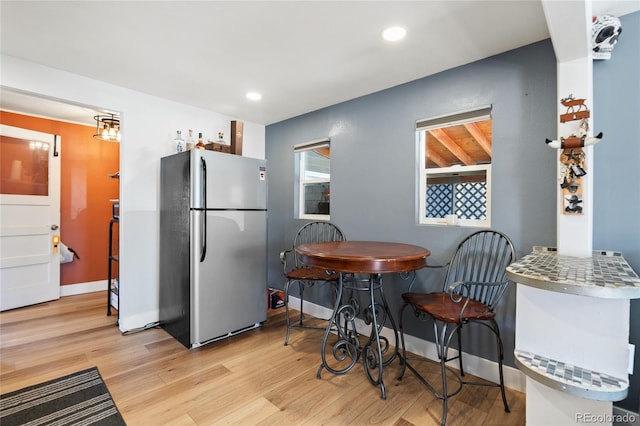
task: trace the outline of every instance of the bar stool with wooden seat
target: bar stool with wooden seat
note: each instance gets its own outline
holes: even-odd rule
[[[304,265],[300,260],[295,250],[297,246],[309,243],[339,241],[346,240],[340,228],[329,222],[315,221],[306,224],[297,232],[292,249],[281,251],[280,256],[286,280],[284,287],[284,297],[286,317],[286,335],[284,344],[288,345],[291,328],[319,330],[324,331],[326,327],[307,326],[303,323],[309,318],[305,317],[303,308],[305,288],[323,284],[334,284],[334,289],[339,277],[337,272],[329,273],[324,269]],[[300,299],[300,307],[298,320],[292,322],[290,318],[289,303],[290,286],[297,283]]]
[[[401,380],[407,368],[438,398],[443,400],[442,425],[446,423],[448,399],[460,392],[464,384],[500,387],[505,412],[509,412],[504,386],[503,371],[503,346],[498,325],[495,319],[496,315],[495,308],[508,286],[505,268],[515,260],[515,251],[512,243],[508,237],[500,232],[492,230],[482,230],[472,234],[459,244],[455,253],[448,263],[441,267],[448,267],[442,292],[424,293],[412,292],[410,285],[409,292],[402,294],[404,303],[400,310],[399,319],[399,329],[401,338],[402,370],[397,379]],[[442,391],[438,392],[409,362],[404,339],[403,314],[406,307],[411,307],[416,317],[422,321],[433,321],[437,351],[441,368],[442,384]],[[464,371],[463,367],[462,334],[463,328],[468,331],[468,324],[480,324],[491,330],[495,337],[498,351],[499,383],[488,383],[463,381]],[[457,335],[458,355],[449,358],[449,348],[453,335]],[[458,381],[454,390],[449,390],[447,379],[447,371]],[[447,366],[447,362],[458,359],[459,374]]]

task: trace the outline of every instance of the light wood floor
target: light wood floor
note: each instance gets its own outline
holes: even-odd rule
[[[128,425],[209,425],[213,424],[342,425],[430,425],[439,423],[442,405],[408,372],[400,383],[395,378],[400,368],[397,361],[385,369],[387,400],[381,400],[379,391],[367,381],[360,364],[344,376],[335,376],[325,371],[321,380],[315,378],[320,361],[318,350],[322,334],[318,332],[293,330],[289,347],[284,345],[284,309],[270,311],[268,320],[262,328],[190,351],[186,349],[159,327],[123,336],[115,324],[115,317],[106,317],[106,293],[97,293],[66,297],[56,301],[0,313],[1,364],[0,392],[5,393],[87,368],[97,366]],[[467,386],[450,403],[448,425],[521,425],[525,423],[524,394],[511,390],[507,394],[512,413],[504,412],[498,388]],[[419,366],[434,383],[438,380],[438,365],[426,361]]]

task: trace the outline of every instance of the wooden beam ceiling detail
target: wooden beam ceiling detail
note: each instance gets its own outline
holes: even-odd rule
[[[492,150],[491,141],[487,139],[485,135],[476,123],[468,123],[464,125],[465,129],[469,132],[479,145],[490,158],[492,155]]]
[[[441,144],[461,161],[465,165],[475,165],[476,163],[471,156],[470,156],[452,139],[451,139],[443,129],[433,129],[428,131],[432,136],[438,140]]]
[[[448,161],[435,152],[430,152],[427,156],[427,161],[429,160],[436,164],[439,167],[449,167],[450,165]]]
[[[321,147],[323,148],[318,148],[314,150],[318,154],[327,158],[330,158],[330,148],[328,147]]]

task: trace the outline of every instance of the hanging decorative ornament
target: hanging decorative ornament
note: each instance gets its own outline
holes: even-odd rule
[[[590,112],[587,108],[585,104],[585,99],[575,99],[571,93],[568,97],[562,98],[560,102],[563,106],[567,107],[566,113],[560,115],[560,122],[564,123],[568,121],[582,120],[586,119],[590,117]]]
[[[545,141],[550,148],[561,149],[566,149],[584,147],[593,145],[599,142],[603,137],[603,133],[599,132],[596,136],[587,137],[586,134],[589,128],[588,118],[590,117],[590,112],[585,103],[585,99],[575,99],[572,94],[560,100],[560,103],[567,108],[566,112],[560,115],[560,122],[563,123],[581,120],[578,129],[579,135],[572,134],[567,137],[561,137],[555,140],[547,139]]]
[[[583,215],[583,176],[587,175],[586,154],[582,148],[598,143],[603,137],[603,133],[599,132],[596,136],[588,136],[590,112],[585,103],[585,99],[575,98],[571,94],[560,100],[561,105],[567,108],[565,112],[559,115],[559,121],[573,128],[578,134],[572,133],[568,136],[554,140],[546,139],[547,146],[557,149],[562,149],[559,158],[561,164],[559,181],[562,193],[563,207],[561,212],[565,215]]]
[[[546,143],[549,147],[559,149],[573,148],[590,146],[595,144],[601,140],[603,136],[602,131],[598,135],[591,137],[571,135],[567,137],[561,137],[560,140],[554,140],[546,139]]]
[[[594,16],[592,20],[592,43],[593,59],[602,60],[606,60],[610,59],[613,50],[622,31],[621,24],[619,18],[611,15],[604,15],[602,16]]]

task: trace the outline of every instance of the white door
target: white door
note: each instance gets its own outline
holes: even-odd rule
[[[60,267],[58,248],[55,244],[59,240],[60,198],[60,137],[52,135],[4,125],[0,126],[0,310],[6,310],[59,298]]]

